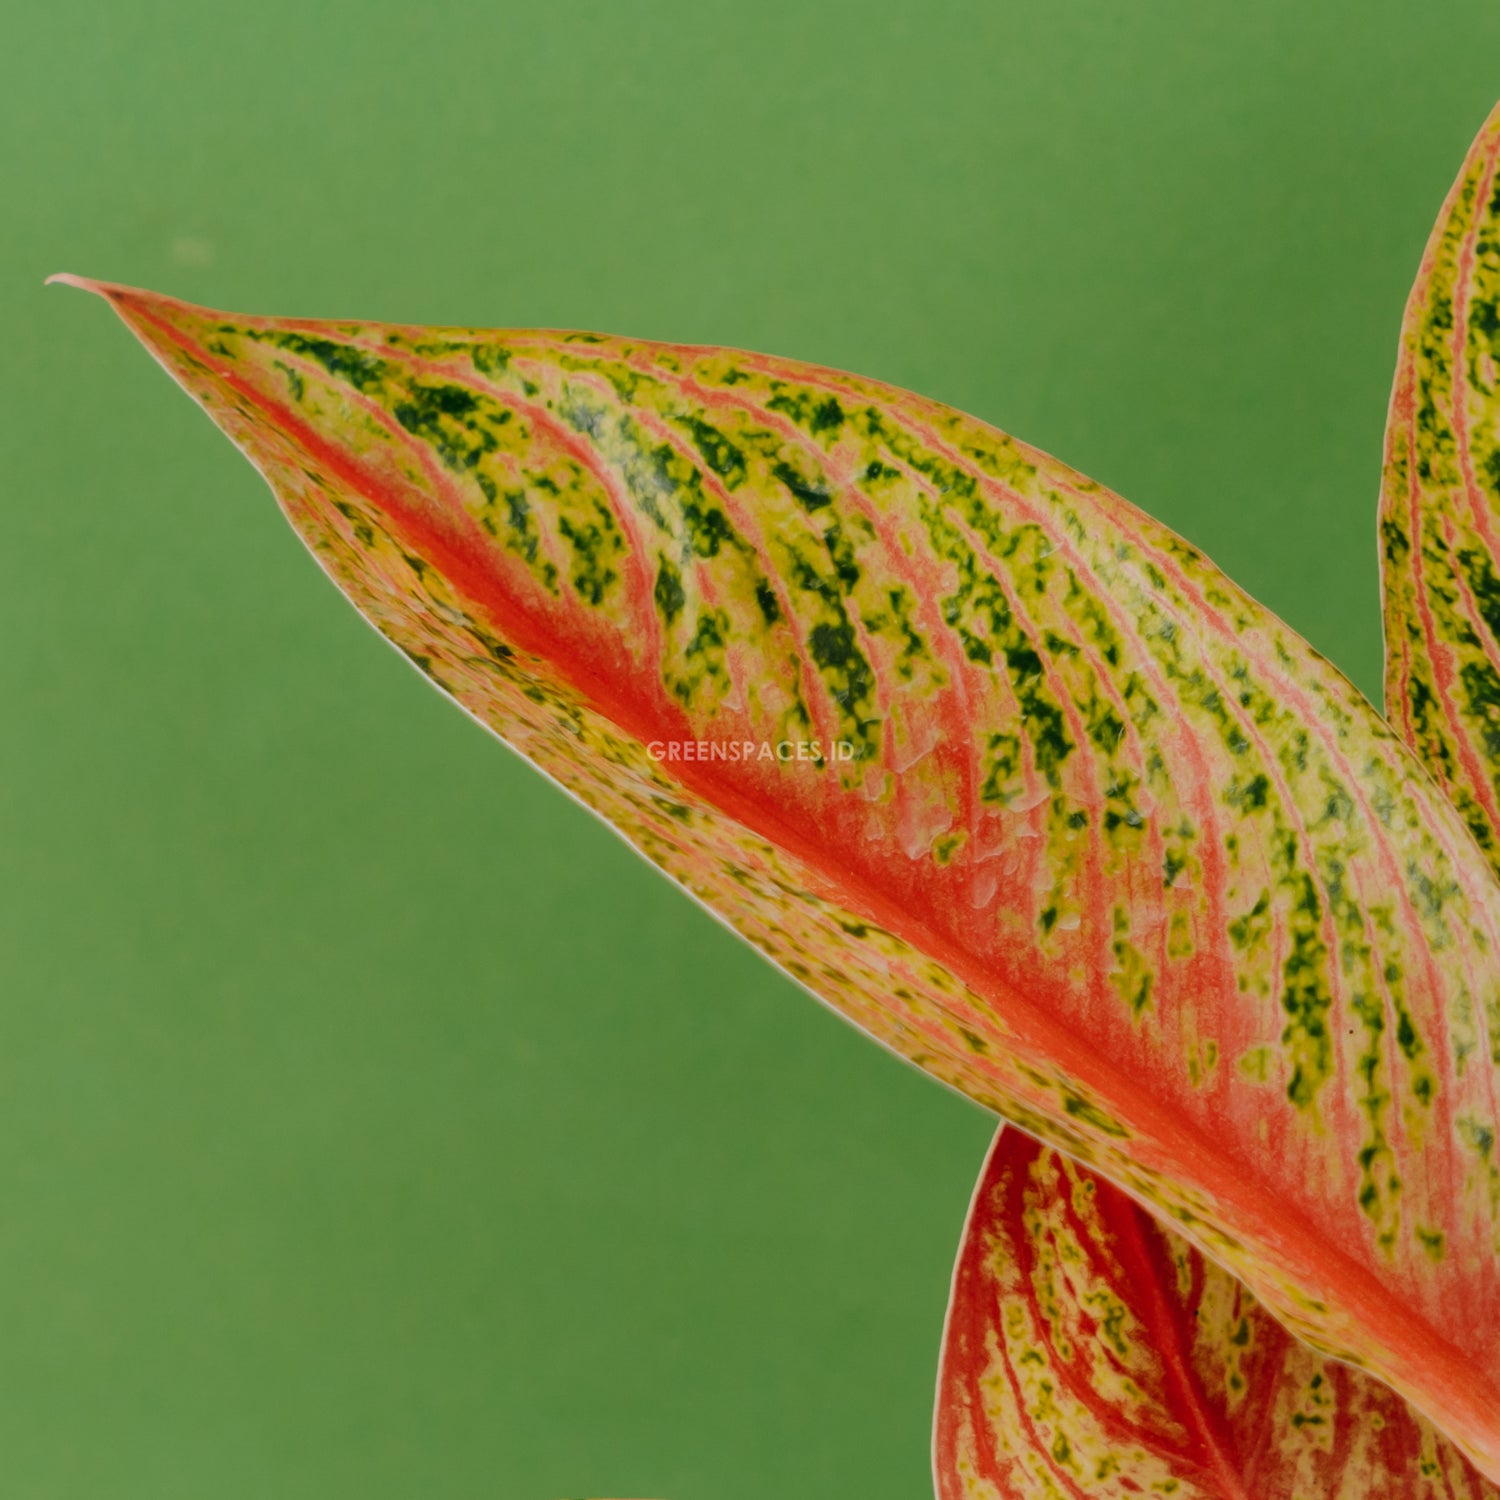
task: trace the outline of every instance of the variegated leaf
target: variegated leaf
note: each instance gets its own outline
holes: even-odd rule
[[[1387,432],[1380,518],[1386,645],[1386,710],[1448,793],[1496,868],[1500,870],[1500,173],[1500,113],[1497,107],[1474,143],[1431,236],[1405,314]]]
[[[1481,1477],[1450,1442],[1385,1386],[1362,1372],[1323,1358],[1285,1332],[1245,1287],[1101,1177],[1013,1129],[1002,1127],[980,1175],[955,1270],[940,1370],[934,1440],[937,1500],[1124,1500],[1170,1495],[1176,1500],[1500,1500],[1500,1489]]]
[[[231,316],[126,288],[92,284],[262,471],[297,530],[339,588],[430,678],[797,979],[890,1047],[1101,1170],[1166,1213],[1309,1338],[1382,1374],[1500,1473],[1500,1165],[1493,1160],[1500,1005],[1500,890],[1461,821],[1387,726],[1348,682],[1181,539],[1064,465],[955,410],[875,382],[768,356],[572,333],[475,331]]]

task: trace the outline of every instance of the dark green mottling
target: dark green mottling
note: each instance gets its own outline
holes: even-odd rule
[[[668,559],[659,555],[654,595],[656,606],[668,624],[673,623],[682,611],[685,601],[685,596],[680,573]]]

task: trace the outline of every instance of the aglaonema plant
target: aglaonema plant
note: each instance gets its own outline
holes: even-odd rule
[[[1500,1494],[1500,882],[1500,204],[1500,110],[1478,137],[1432,237],[1404,322],[1381,505],[1390,723],[1322,657],[1184,541],[1096,483],[973,417],[875,381],[771,356],[570,332],[488,331],[229,315],[127,287],[62,277],[98,292],[265,476],[290,522],[339,589],[432,681],[795,979],[884,1044],[1010,1121],[986,1164],[959,1257],[939,1379],[934,1466],[940,1496],[1491,1496]]]

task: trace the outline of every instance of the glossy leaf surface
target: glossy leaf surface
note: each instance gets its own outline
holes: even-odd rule
[[[1369,704],[1319,656],[1178,538],[1097,484],[969,416],[876,382],[770,357],[580,334],[451,330],[229,316],[130,289],[95,286],[266,476],[293,525],[340,588],[423,672],[802,983],[893,1049],[1100,1169],[1164,1211],[1312,1339],[1387,1376],[1500,1471],[1500,1171],[1495,1162],[1500,894],[1462,822]]]
[[[1500,870],[1500,175],[1500,112],[1497,108],[1472,146],[1432,233],[1405,313],[1387,433],[1381,508],[1387,710],[1463,814],[1477,840]]]
[[[1498,1500],[1500,1490],[1477,1473],[1456,1448],[1388,1388],[1359,1371],[1323,1358],[1287,1334],[1245,1287],[1107,1181],[1012,1128],[1001,1128],[980,1175],[954,1274],[938,1389],[933,1462],[938,1500],[1122,1500],[1151,1494],[1185,1500]]]

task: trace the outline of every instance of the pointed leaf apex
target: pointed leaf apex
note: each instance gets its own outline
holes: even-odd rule
[[[116,289],[114,284],[102,282],[67,272],[58,272],[46,278],[43,285],[59,284],[76,288],[103,296],[107,296]]]

